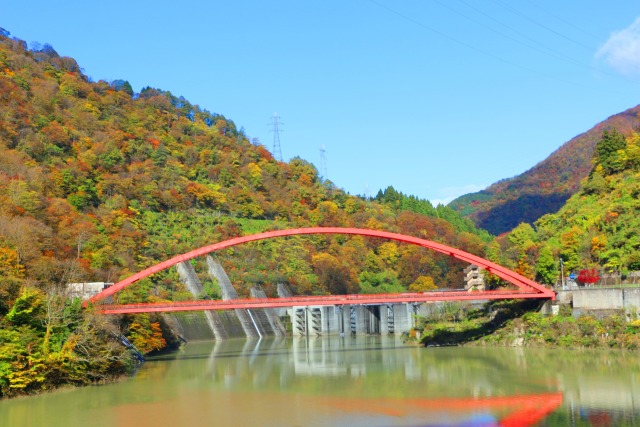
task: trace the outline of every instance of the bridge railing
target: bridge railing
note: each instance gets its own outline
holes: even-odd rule
[[[446,291],[415,293],[375,294],[324,295],[320,296],[300,296],[281,298],[268,298],[221,300],[195,300],[191,301],[129,304],[122,305],[110,304],[97,305],[95,309],[106,314],[118,314],[152,312],[190,311],[203,310],[220,310],[266,308],[277,308],[299,306],[354,305],[375,305],[409,303],[423,303],[441,301],[488,300],[521,298],[541,298],[541,293],[521,290],[468,291]]]

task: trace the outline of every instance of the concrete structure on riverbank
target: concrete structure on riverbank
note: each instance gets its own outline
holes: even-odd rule
[[[166,315],[170,322],[180,335],[187,339],[197,340],[214,338],[220,340],[236,337],[256,338],[266,336],[284,336],[286,332],[281,318],[288,315],[292,328],[292,335],[299,336],[390,334],[400,335],[407,332],[414,326],[413,321],[418,305],[411,303],[376,304],[294,307],[287,309],[242,309],[219,311],[205,310],[203,315],[199,313],[186,313]],[[210,277],[218,284],[223,300],[237,299],[238,295],[222,266],[214,257],[207,256],[206,261]],[[193,266],[188,262],[182,262],[176,265],[180,278],[190,292],[196,297],[202,294],[203,286]],[[292,293],[284,283],[277,284],[278,296],[282,298],[292,297]],[[252,298],[266,298],[264,291],[255,287],[250,290]]]
[[[636,319],[640,310],[640,287],[596,288],[590,287],[575,289],[558,291],[556,302],[547,302],[542,310],[548,313],[556,313],[560,306],[565,305],[571,305],[574,317],[584,314],[602,315],[602,316],[616,312],[624,311],[629,319]]]
[[[182,262],[176,265],[181,281],[187,286],[187,288],[195,298],[201,295],[203,291],[203,286],[193,266],[188,262]],[[219,314],[212,310],[205,310],[204,313],[208,324],[216,339],[226,339],[230,337],[225,327]],[[191,322],[197,322],[197,316],[190,316]],[[186,319],[184,315],[181,318]]]
[[[214,336],[217,340],[239,337],[256,338],[266,336],[284,336],[284,328],[272,311],[267,309],[235,309],[237,310],[222,311],[204,310],[204,320],[201,315],[184,313],[170,316],[174,325],[186,339],[210,339],[203,329],[202,325],[205,320]],[[238,295],[230,280],[220,263],[209,255],[206,259],[209,276],[218,284],[223,300],[230,300],[237,299]],[[195,297],[199,297],[203,291],[203,286],[193,266],[188,262],[182,262],[176,265],[181,281]],[[252,289],[252,296],[257,298],[265,297],[264,292],[256,289]]]
[[[353,334],[357,335],[366,334],[402,334],[407,332],[414,326],[413,319],[416,312],[416,304],[403,303],[404,304],[373,305],[353,305],[294,307],[289,310],[292,326],[292,334],[299,336],[342,335]]]

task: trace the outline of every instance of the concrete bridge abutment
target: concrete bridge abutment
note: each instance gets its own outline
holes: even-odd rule
[[[347,305],[325,306],[293,307],[288,310],[292,326],[293,336],[349,335],[382,335],[395,334],[400,335],[409,331],[413,326],[413,304],[397,304]]]

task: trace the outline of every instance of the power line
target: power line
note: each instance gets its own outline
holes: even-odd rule
[[[483,10],[464,0],[459,0],[460,2],[481,15],[528,41],[540,47],[537,47],[511,36],[476,19],[460,11],[454,9],[445,3],[438,0],[433,0],[443,7],[489,30],[517,43],[536,51],[562,61],[587,68],[598,72],[612,76],[613,75],[594,66],[573,58],[546,45],[518,30],[504,23],[485,12]]]
[[[520,68],[535,73],[536,71],[510,61],[485,50],[476,47],[470,44],[449,35],[425,24],[413,18],[375,0],[369,0],[369,2],[398,16],[403,19],[408,21],[422,28],[432,32],[455,43],[488,56],[497,60],[518,68]]]
[[[574,81],[561,79],[553,75],[547,74],[511,61],[502,57],[458,39],[425,24],[412,17],[402,13],[394,9],[375,0],[369,0],[369,2],[403,19],[412,23],[417,26],[436,34],[448,40],[501,62],[537,75],[565,84],[592,90],[600,91],[590,86],[577,83]],[[607,91],[610,92],[620,93],[616,91]]]
[[[541,46],[539,48],[523,42],[509,35],[487,25],[461,12],[454,10],[450,7],[436,0],[436,2],[471,21],[507,38],[513,41],[529,48],[545,54],[550,55],[556,58],[580,65],[587,65],[585,64],[566,56],[566,55],[551,48],[508,25],[498,20],[472,4],[464,0],[458,0],[463,4],[501,26],[536,45]]]
[[[530,0],[527,0],[528,3],[541,10],[559,21],[564,23],[564,24],[569,26],[586,35],[597,41],[600,41],[600,38],[592,33],[577,26],[570,21],[563,18],[553,13],[547,9],[534,2]]]
[[[493,2],[499,5],[505,9],[521,17],[558,36],[590,51],[592,51],[593,47],[586,45],[547,26],[541,23],[522,12],[503,2],[498,0],[493,0]]]

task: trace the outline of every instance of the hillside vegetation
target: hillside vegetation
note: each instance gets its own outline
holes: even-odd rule
[[[433,208],[426,200],[406,206],[391,200],[368,201],[345,193],[329,181],[321,179],[314,165],[300,158],[278,163],[264,146],[251,143],[233,121],[192,104],[170,92],[147,87],[135,94],[127,80],[93,82],[72,58],[60,56],[51,45],[32,45],[32,49],[0,28],[0,397],[33,392],[69,383],[81,384],[108,378],[126,370],[130,363],[114,336],[124,334],[143,352],[161,349],[171,340],[157,315],[130,316],[114,320],[81,311],[77,302],[67,298],[66,283],[90,281],[114,282],[175,255],[231,237],[273,229],[308,226],[349,226],[392,231],[438,241],[483,256],[488,235],[447,207]],[[379,239],[318,235],[255,242],[218,254],[240,295],[248,297],[250,286],[261,286],[274,297],[276,282],[287,282],[297,294],[417,291],[462,285],[463,264],[440,254]],[[137,302],[192,298],[180,283],[175,270],[167,270],[142,281],[115,296],[117,302]],[[206,286],[202,298],[218,298],[214,284],[206,275],[200,259],[193,261]]]
[[[540,301],[493,301],[480,308],[473,309],[460,303],[444,303],[430,316],[418,318],[416,326],[410,333],[409,340],[418,341],[427,346],[462,345],[485,346],[522,346],[578,349],[585,348],[613,348],[631,350],[638,350],[640,346],[640,320],[627,321],[624,313],[610,314],[604,317],[588,315],[574,317],[570,305],[561,306],[558,315],[550,316],[540,313]]]
[[[525,223],[520,224],[509,233],[491,244],[487,252],[490,258],[527,276],[548,284],[559,283],[559,260],[563,259],[565,274],[593,268],[598,271],[616,273],[623,276],[632,271],[640,271],[640,135],[634,131],[628,138],[615,130],[604,130],[597,142],[590,171],[579,189],[558,212],[545,215],[535,222],[534,227]]]
[[[579,190],[581,180],[587,177],[591,169],[591,160],[597,143],[603,131],[607,129],[615,129],[624,135],[630,135],[639,122],[640,105],[620,113],[610,117],[583,134],[577,136],[564,144],[547,158],[519,176],[502,180],[479,192],[465,195],[451,202],[449,206],[462,214],[472,219],[477,226],[487,230],[493,234],[498,235],[511,230],[522,222],[532,224],[543,215],[555,212],[562,207],[569,197]]]

